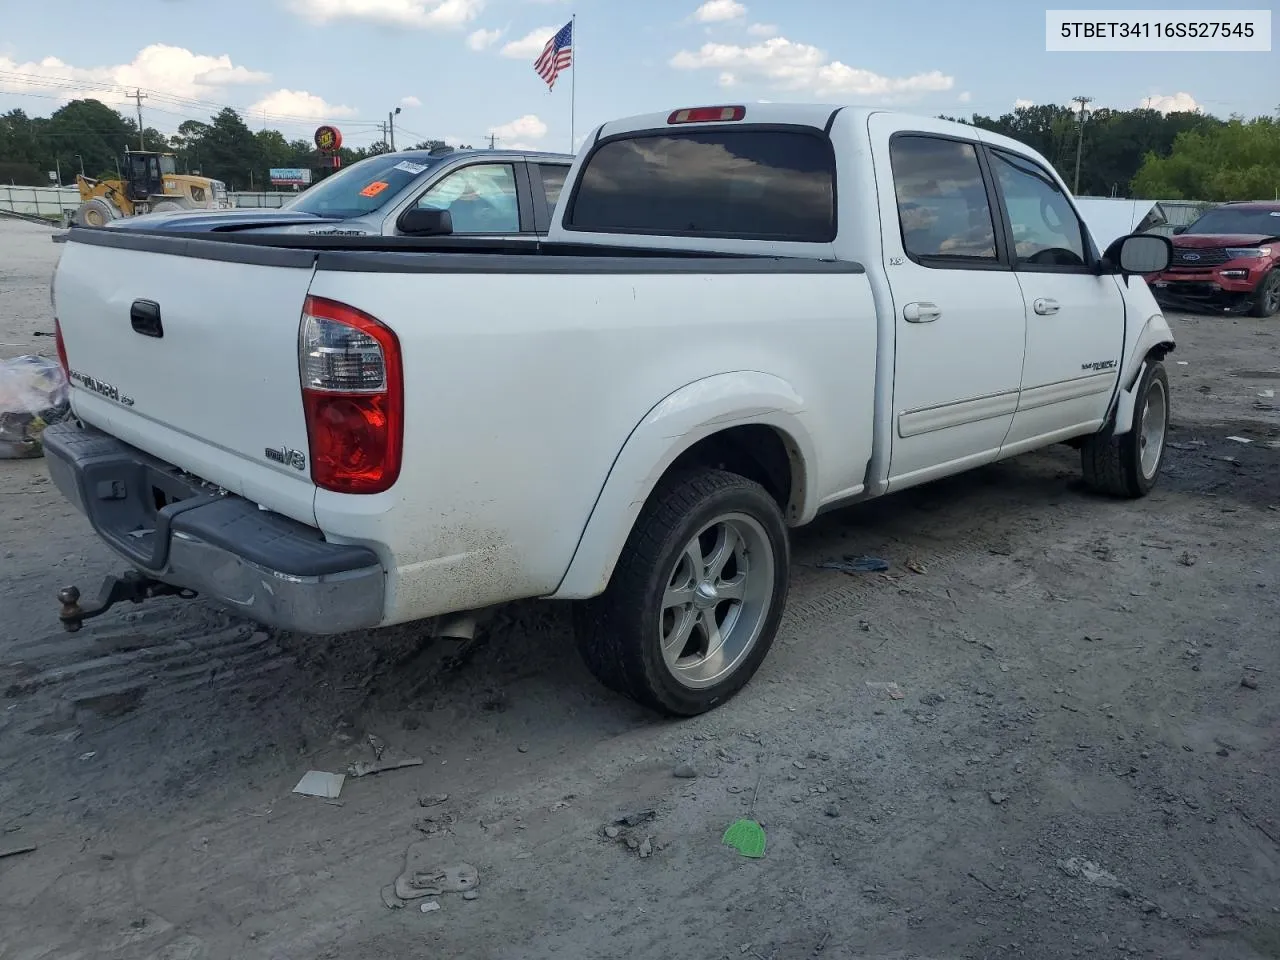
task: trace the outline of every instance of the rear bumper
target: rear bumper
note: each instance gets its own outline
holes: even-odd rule
[[[383,618],[386,575],[374,552],[363,546],[327,543],[316,529],[259,508],[254,503],[224,492],[93,428],[70,422],[47,427],[42,438],[50,476],[61,492],[87,517],[100,537],[126,560],[154,579],[200,593],[259,623],[303,633],[322,635],[377,626]]]

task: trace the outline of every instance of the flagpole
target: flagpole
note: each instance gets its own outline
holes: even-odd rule
[[[571,134],[570,153],[574,153],[576,98],[576,70],[578,59],[578,39],[576,29],[576,13],[571,16],[571,40],[573,51],[571,65]]]

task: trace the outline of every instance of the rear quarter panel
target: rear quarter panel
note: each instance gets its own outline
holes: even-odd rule
[[[384,494],[359,498],[318,491],[315,504],[317,521],[330,537],[383,545],[390,570],[388,623],[553,592],[564,575],[615,460],[633,431],[656,405],[686,384],[733,371],[760,371],[787,382],[801,401],[800,416],[819,453],[807,468],[813,497],[860,483],[870,455],[876,343],[875,312],[865,275],[855,273],[656,274],[546,273],[403,273],[326,271],[321,263],[310,292],[357,306],[395,329],[402,346],[406,384],[406,433],[403,471],[396,486]],[[685,438],[673,434],[669,445],[679,448]]]

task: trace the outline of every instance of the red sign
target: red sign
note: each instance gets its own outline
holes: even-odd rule
[[[319,150],[329,152],[337,151],[342,146],[342,135],[336,127],[326,125],[320,127],[315,131],[314,138],[315,145]]]

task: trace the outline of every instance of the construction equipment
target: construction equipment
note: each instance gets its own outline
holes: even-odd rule
[[[72,221],[79,226],[102,227],[112,220],[146,213],[194,209],[222,209],[231,207],[225,184],[220,181],[200,176],[176,174],[176,156],[153,152],[129,151],[124,154],[120,179],[94,179],[81,174],[76,177],[81,201]]]

